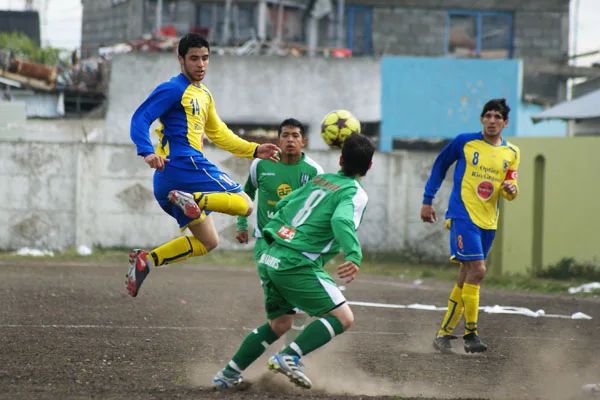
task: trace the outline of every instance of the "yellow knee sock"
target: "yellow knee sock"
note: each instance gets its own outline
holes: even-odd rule
[[[245,216],[248,211],[248,203],[243,197],[236,194],[228,193],[210,193],[197,192],[193,193],[195,201],[199,204],[200,209],[205,210],[214,211],[236,216]]]
[[[462,298],[463,289],[455,285],[450,295],[448,302],[448,309],[446,313],[442,322],[440,330],[438,331],[438,335],[447,335],[451,333],[455,328],[457,324],[461,318],[464,310]]]
[[[181,236],[154,249],[150,253],[154,261],[155,266],[179,262],[194,256],[201,256],[207,254],[207,251],[203,243],[193,236]]]
[[[465,283],[463,286],[462,300],[464,305],[465,323],[465,334],[473,333],[478,335],[478,314],[479,300],[480,286]]]

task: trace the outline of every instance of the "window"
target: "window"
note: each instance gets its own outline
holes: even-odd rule
[[[446,54],[450,56],[459,57],[504,58],[511,58],[513,45],[512,40],[512,17],[511,13],[495,12],[457,11],[448,12]]]
[[[352,55],[369,55],[372,53],[371,44],[371,37],[372,9],[367,7],[353,6],[349,6],[347,9],[347,16],[348,48],[352,50]]]
[[[196,26],[193,30],[200,32],[208,32],[209,40],[221,43],[223,36],[223,29],[225,21],[225,6],[222,4],[196,4]],[[236,41],[243,41],[250,38],[255,24],[255,9],[254,5],[238,4],[233,4],[231,12],[230,38]]]

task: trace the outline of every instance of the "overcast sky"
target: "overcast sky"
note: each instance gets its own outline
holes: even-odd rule
[[[81,38],[81,0],[33,0],[38,4],[46,2],[48,11],[46,21],[42,21],[43,43],[56,47],[71,49],[79,47]],[[571,6],[572,10],[577,2],[579,3],[579,11],[576,25],[574,13],[572,11],[571,35],[571,40],[577,39],[577,54],[600,49],[600,0],[571,0]],[[25,4],[25,0],[0,0],[0,9],[23,10]],[[600,62],[600,56],[580,58],[577,62],[578,65],[585,65],[595,62]]]

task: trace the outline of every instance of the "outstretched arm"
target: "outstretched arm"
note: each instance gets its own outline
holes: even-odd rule
[[[457,138],[456,138],[447,144],[437,157],[433,165],[428,181],[426,182],[423,199],[423,203],[421,208],[420,215],[422,221],[430,223],[437,221],[437,216],[434,208],[432,204],[436,194],[445,178],[448,169],[460,156],[461,147],[462,147]]]
[[[278,157],[276,153],[281,151],[276,145],[268,143],[259,145],[245,140],[234,134],[220,118],[215,109],[214,102],[211,97],[208,109],[208,114],[205,125],[205,132],[208,138],[218,147],[240,157],[249,158],[254,158],[269,159],[273,161],[278,161]]]
[[[447,144],[437,157],[434,163],[428,180],[425,186],[423,201],[423,204],[431,205],[443,181],[450,166],[459,159],[461,148],[458,138],[454,138],[451,142]]]

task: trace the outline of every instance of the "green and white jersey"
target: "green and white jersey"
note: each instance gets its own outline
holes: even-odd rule
[[[342,250],[346,261],[351,261],[360,266],[362,258],[361,247],[356,232],[362,220],[368,201],[368,197],[359,180],[353,177],[349,177],[340,172],[336,174],[330,173],[319,175],[302,187],[292,193],[277,204],[277,211],[275,215],[263,229],[264,238],[270,243],[274,242],[302,254],[321,267]],[[291,268],[294,266],[284,266],[281,268]]]
[[[275,213],[276,204],[283,198],[296,189],[307,183],[317,175],[323,173],[322,167],[312,159],[303,153],[299,161],[295,164],[274,163],[268,160],[256,159],[252,162],[249,175],[244,187],[244,191],[253,201],[258,190],[258,198],[256,206],[256,213],[257,223],[254,232],[254,237],[262,237],[261,230]],[[248,230],[248,217],[242,216],[237,219],[237,231],[244,230]]]

